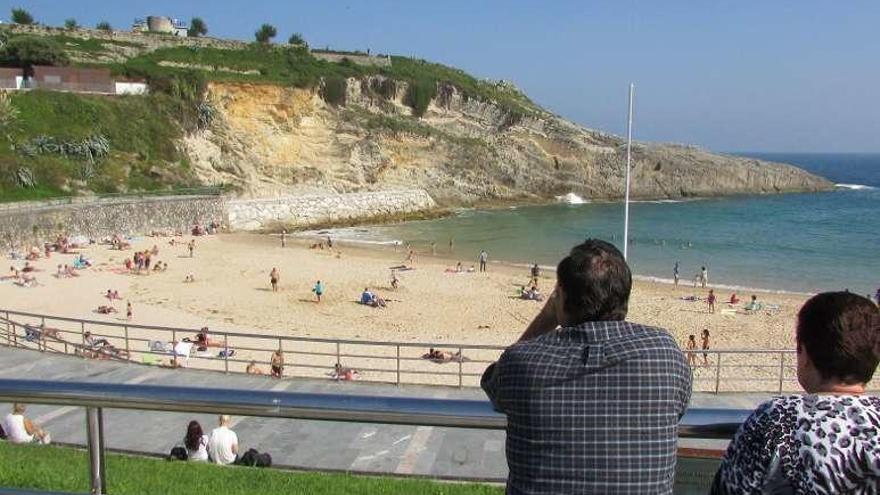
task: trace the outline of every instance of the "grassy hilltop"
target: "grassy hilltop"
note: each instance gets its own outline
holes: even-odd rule
[[[45,91],[10,93],[0,100],[0,201],[31,199],[90,192],[101,193],[144,191],[200,185],[190,170],[189,159],[177,143],[184,136],[209,126],[214,111],[205,100],[207,84],[213,81],[266,84],[313,90],[330,105],[345,105],[346,79],[380,74],[387,80],[369,89],[379,98],[393,98],[399,82],[406,82],[405,102],[412,107],[412,117],[373,119],[371,125],[410,130],[436,94],[438,83],[453,84],[470,97],[496,102],[518,115],[540,111],[523,94],[502,85],[481,81],[457,69],[411,58],[393,57],[391,67],[363,66],[344,59],[338,63],[318,59],[302,46],[251,44],[238,49],[207,48],[180,46],[148,51],[129,41],[76,38],[62,34],[43,36],[5,32],[1,35],[7,44],[36,44],[44,59],[60,60],[59,66],[109,67],[115,76],[147,80],[152,92],[144,96],[95,96]],[[62,151],[99,137],[106,138],[110,148],[101,156]],[[98,64],[85,62],[121,49],[134,55],[121,62]]]
[[[0,30],[0,66],[61,65],[108,68],[117,78],[144,79],[150,86],[149,96],[100,96],[41,91],[11,93],[0,97],[0,201],[80,194],[149,191],[206,185],[227,187],[254,196],[325,191],[342,192],[416,187],[424,189],[442,204],[453,206],[500,201],[546,201],[569,191],[593,199],[614,199],[622,196],[622,139],[579,126],[545,111],[509,83],[481,80],[449,66],[403,57],[368,57],[360,52],[312,52],[302,45],[239,42],[204,38],[184,39],[156,35],[6,26]],[[730,194],[823,190],[832,184],[793,167],[712,153],[694,147],[640,143],[634,148],[634,196],[645,198],[673,198]]]

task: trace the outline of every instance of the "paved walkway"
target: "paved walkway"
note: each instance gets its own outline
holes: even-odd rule
[[[424,475],[428,476],[503,480],[507,473],[504,451],[504,433],[499,431],[384,425],[246,417],[234,417],[234,426],[244,450],[251,447],[271,453],[276,464],[311,469]],[[481,390],[407,385],[397,386],[368,383],[323,381],[303,379],[274,380],[267,377],[232,375],[206,371],[163,369],[134,364],[87,360],[68,356],[0,347],[0,377],[114,383],[193,386],[234,389],[261,389],[283,391],[468,399],[485,399]],[[207,434],[215,425],[216,417],[212,415],[120,410],[105,410],[106,446],[112,449],[164,454],[181,441],[187,424],[191,419],[199,420]],[[82,408],[42,405],[29,405],[28,415],[51,432],[54,442],[85,444],[85,417]],[[768,396],[761,394],[713,394],[696,393],[691,402],[693,407],[752,408]],[[681,440],[681,447],[724,448],[725,441]],[[0,403],[0,411],[4,416],[10,405]]]

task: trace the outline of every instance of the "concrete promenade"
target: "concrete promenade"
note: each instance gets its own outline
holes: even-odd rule
[[[507,470],[504,454],[504,432],[496,431],[242,417],[234,417],[233,429],[238,433],[242,449],[253,448],[271,453],[275,464],[295,468],[478,479],[500,481],[506,478]],[[63,355],[0,347],[0,377],[12,379],[34,379],[112,383],[193,386],[233,389],[256,389],[303,392],[468,399],[485,399],[480,389],[404,385],[400,386],[326,380],[294,379],[277,380],[262,376],[228,375],[218,372],[159,368],[134,364],[89,360]],[[105,433],[107,448],[164,455],[182,441],[188,421],[196,418],[208,434],[217,423],[214,415],[121,410],[105,410]],[[28,416],[50,431],[55,442],[85,444],[85,416],[82,408],[34,405],[28,407]],[[751,408],[768,397],[763,394],[713,394],[696,393],[691,400],[692,407]],[[724,448],[725,441],[682,440],[679,446],[697,448]],[[0,412],[4,417],[11,405],[0,403]]]

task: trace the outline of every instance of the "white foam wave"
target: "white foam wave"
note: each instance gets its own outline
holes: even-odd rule
[[[650,203],[655,204],[676,203],[683,203],[688,200],[680,200],[664,199],[659,200],[639,200],[631,201],[631,203]]]
[[[584,204],[588,202],[578,195],[572,192],[571,192],[561,196],[556,196],[557,201],[564,203],[571,204]]]
[[[836,187],[845,189],[856,190],[874,190],[878,188],[866,185],[856,184],[850,184],[840,183],[835,185]]]

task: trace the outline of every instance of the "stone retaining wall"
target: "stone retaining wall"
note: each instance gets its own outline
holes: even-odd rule
[[[162,231],[179,230],[188,232],[195,223],[206,224],[213,220],[224,221],[226,199],[220,196],[166,196],[153,198],[135,198],[91,201],[59,205],[55,204],[37,205],[32,203],[18,208],[0,208],[0,244],[6,248],[21,248],[33,245],[39,245],[63,232],[73,235],[82,235],[94,240],[115,234],[144,234],[155,230]]]
[[[264,199],[234,199],[222,196],[184,196],[140,197],[88,200],[60,203],[56,201],[17,203],[0,205],[0,245],[5,249],[24,248],[54,239],[60,232],[95,239],[115,234],[130,235],[141,235],[156,231],[189,231],[194,224],[206,224],[215,220],[227,225],[233,230],[262,230],[274,228],[281,224],[293,227],[303,227],[338,222],[366,220],[428,210],[437,206],[425,190],[418,189],[340,194],[317,194]]]
[[[306,227],[321,224],[361,220],[378,217],[429,210],[437,206],[426,190],[416,189],[357,193],[291,196],[270,199],[232,200],[227,204],[227,216],[230,228],[234,230],[261,230],[274,228],[281,224],[296,227]]]

